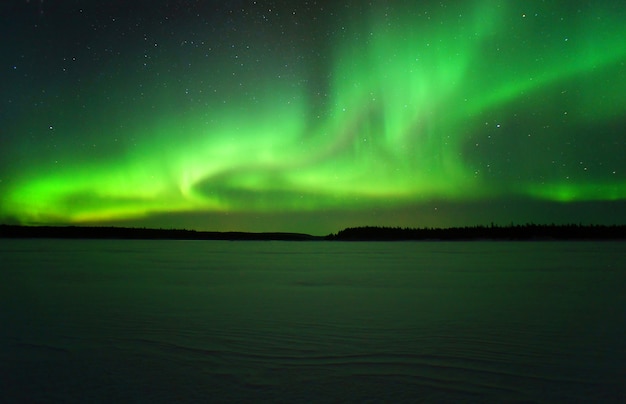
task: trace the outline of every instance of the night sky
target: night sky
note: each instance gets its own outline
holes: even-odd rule
[[[447,1],[255,1],[147,0],[143,1],[3,0],[0,7],[0,223],[71,225],[118,225],[207,230],[288,231],[327,234],[348,226],[377,225],[410,227],[524,223],[626,224],[626,9],[622,0],[589,2],[481,0]]]

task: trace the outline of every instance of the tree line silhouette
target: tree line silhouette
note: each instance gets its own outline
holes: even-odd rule
[[[476,226],[441,228],[412,228],[390,227],[377,227],[371,226],[347,228],[325,238],[329,240],[350,241],[390,241],[413,240],[543,240],[607,240],[626,239],[626,225],[587,225],[575,224],[557,225],[553,224],[545,225],[529,223],[531,224],[502,226],[495,225],[485,226],[480,225]]]
[[[176,240],[282,240],[303,241],[312,240],[318,238],[307,234],[272,232],[263,233],[243,232],[222,232],[200,231],[181,229],[158,229],[142,228],[83,226],[36,226],[0,225],[0,238],[54,238],[77,239],[153,239]]]
[[[378,226],[351,227],[326,236],[316,236],[300,233],[272,232],[259,233],[247,232],[221,232],[178,229],[163,229],[85,226],[38,226],[0,225],[0,238],[55,238],[78,239],[148,239],[193,240],[263,240],[308,241],[324,240],[331,241],[392,241],[415,240],[554,240],[626,240],[626,225],[588,225],[576,224],[554,225],[531,224],[502,226],[492,224],[488,226],[479,225],[475,226],[440,228],[376,227]]]

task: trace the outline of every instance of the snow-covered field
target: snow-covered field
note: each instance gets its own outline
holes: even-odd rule
[[[0,240],[0,402],[259,402],[338,402],[371,400],[393,402],[626,402],[626,243],[436,242],[378,243],[77,240],[4,240]]]

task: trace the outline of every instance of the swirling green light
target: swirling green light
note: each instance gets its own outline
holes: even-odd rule
[[[128,125],[115,136],[138,139],[137,147],[126,147],[121,153],[89,162],[76,160],[59,169],[41,164],[22,173],[5,192],[1,211],[26,223],[64,222],[78,223],[140,217],[162,212],[241,212],[312,211],[329,208],[364,209],[441,199],[462,201],[512,195],[559,201],[626,199],[626,179],[577,175],[560,180],[555,173],[524,174],[513,184],[492,178],[476,168],[467,146],[482,136],[486,125],[492,128],[516,114],[531,116],[534,109],[561,118],[563,108],[569,108],[568,122],[554,120],[551,136],[559,136],[577,125],[601,125],[625,113],[626,76],[623,69],[626,58],[626,29],[620,16],[598,6],[592,17],[567,13],[567,21],[549,31],[546,23],[536,22],[545,15],[526,14],[520,5],[483,0],[424,11],[414,5],[389,9],[377,5],[367,10],[371,14],[351,22],[334,45],[330,72],[318,72],[327,79],[327,99],[317,105],[308,88],[301,85],[303,73],[296,71],[293,77],[277,78],[268,67],[247,78],[248,94],[234,92],[228,102],[220,103],[205,93],[205,104],[188,109],[172,103],[169,92],[154,90],[151,110],[139,106],[126,112],[122,107],[110,106]],[[194,74],[199,79],[208,73],[200,67]],[[565,94],[554,105],[554,94]],[[125,81],[120,81],[118,91],[123,93]],[[614,76],[606,86],[607,75]],[[504,159],[494,154],[495,162]]]

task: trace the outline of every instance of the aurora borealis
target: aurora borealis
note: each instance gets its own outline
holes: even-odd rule
[[[625,223],[626,211],[626,9],[619,0],[588,3],[484,0],[443,2],[385,1],[157,1],[51,2],[15,0],[2,4],[2,74],[0,78],[0,222],[35,224],[125,224],[217,230],[329,232],[355,225],[434,226],[520,222]]]

